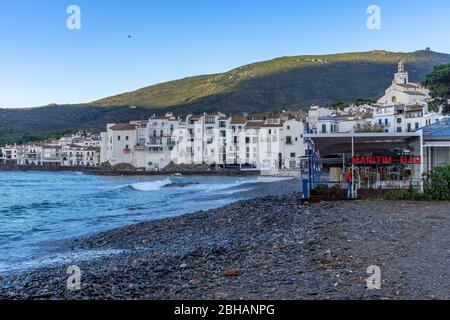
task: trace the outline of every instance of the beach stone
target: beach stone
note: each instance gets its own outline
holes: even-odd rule
[[[224,275],[228,277],[237,277],[241,275],[241,273],[239,269],[229,268],[231,269],[227,269],[224,271]]]

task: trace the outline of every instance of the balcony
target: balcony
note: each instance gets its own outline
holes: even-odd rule
[[[162,138],[158,137],[153,137],[149,138],[148,146],[149,145],[156,146],[161,146],[163,145],[163,141]]]
[[[145,145],[140,144],[136,144],[138,145],[135,145],[134,149],[137,150],[145,150]]]
[[[125,148],[123,149],[124,153],[130,153],[131,151],[131,149],[129,148]]]
[[[174,140],[169,139],[168,141],[167,139],[167,146],[172,147],[176,146],[176,141]]]

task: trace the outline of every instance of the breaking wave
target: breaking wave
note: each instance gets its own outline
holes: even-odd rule
[[[167,179],[163,180],[144,182],[131,184],[130,187],[138,191],[146,192],[153,191],[157,191],[166,186],[172,184],[172,182],[169,178],[165,178]]]

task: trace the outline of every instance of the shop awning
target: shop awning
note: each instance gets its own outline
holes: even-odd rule
[[[414,143],[420,142],[422,134],[422,132],[405,133],[347,133],[325,134],[307,134],[304,136],[306,140],[311,142],[315,150],[322,157],[339,154],[352,153],[352,140],[353,138],[354,150],[355,153],[359,153],[380,152],[394,149],[410,147]],[[417,151],[420,152],[420,143]]]

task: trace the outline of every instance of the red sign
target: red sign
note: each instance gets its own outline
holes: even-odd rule
[[[386,156],[356,156],[352,158],[352,163],[355,165],[382,165],[401,164],[408,165],[417,164],[417,165],[422,163],[421,156],[402,156],[398,157]]]

